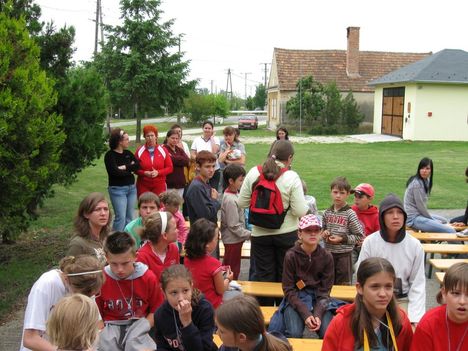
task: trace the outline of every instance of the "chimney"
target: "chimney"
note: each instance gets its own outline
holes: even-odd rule
[[[359,69],[359,35],[360,27],[347,27],[347,45],[346,64],[346,68],[348,77],[353,78],[360,78]]]

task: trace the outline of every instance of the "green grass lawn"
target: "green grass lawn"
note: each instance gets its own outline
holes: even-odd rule
[[[371,182],[376,190],[376,204],[390,191],[403,196],[407,178],[415,173],[419,160],[426,155],[434,160],[434,187],[429,203],[430,208],[440,208],[455,209],[465,207],[468,190],[464,178],[464,171],[467,166],[468,143],[459,142],[390,142],[388,143],[360,144],[347,143],[343,144],[296,144],[294,160],[292,166],[307,183],[310,195],[316,196],[318,208],[323,209],[330,205],[329,192],[329,185],[336,176],[346,176],[353,186],[361,182]],[[67,243],[72,234],[72,221],[80,201],[91,191],[101,191],[107,195],[107,176],[102,157],[94,167],[87,168],[80,174],[76,183],[69,187],[54,186],[55,196],[45,201],[44,205],[39,211],[39,219],[33,223],[29,231],[21,236],[15,245],[0,245],[0,316],[6,316],[27,293],[29,289],[42,272],[57,264],[59,259],[65,254]],[[270,146],[265,144],[247,144],[247,169],[263,162]],[[263,136],[266,130],[242,131],[241,136]]]

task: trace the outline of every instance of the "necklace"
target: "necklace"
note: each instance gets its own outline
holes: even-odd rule
[[[127,312],[125,313],[125,317],[129,318],[133,317],[133,310],[132,306],[133,302],[133,296],[134,290],[133,279],[131,279],[131,294],[130,299],[127,299],[124,294],[118,280],[116,280],[116,282],[120,292],[123,299],[127,305]],[[130,278],[132,278],[131,275]]]
[[[448,319],[448,315],[447,306],[446,309],[446,325],[448,337],[448,351],[452,351],[451,347],[451,343],[450,330]],[[455,350],[456,351],[460,351],[462,345],[464,341],[466,334],[467,334],[468,326],[466,326],[462,337]]]

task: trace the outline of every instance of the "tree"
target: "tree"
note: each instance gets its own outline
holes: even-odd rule
[[[320,115],[321,119],[321,124],[325,126],[332,127],[336,128],[341,121],[340,120],[342,106],[341,101],[341,96],[335,82],[332,82],[323,87],[324,97],[324,103],[323,108]]]
[[[190,117],[191,122],[196,123],[200,122],[212,116],[218,116],[225,117],[229,112],[229,102],[225,96],[221,94],[212,94],[206,95],[198,94],[193,92],[185,99],[184,110]]]
[[[321,112],[325,104],[323,93],[323,87],[319,82],[314,80],[312,76],[301,78],[296,85],[298,91],[297,95],[289,100],[286,105],[286,108],[288,115],[296,119],[300,117],[311,125],[318,121]]]
[[[248,97],[247,98],[245,102],[246,106],[247,111],[248,110],[253,110],[255,109],[255,105],[254,98],[250,96]]]
[[[347,95],[342,102],[342,109],[341,113],[342,123],[347,127],[350,132],[355,132],[358,128],[360,123],[364,120],[365,116],[359,110],[358,104],[357,104],[351,91]]]
[[[9,17],[8,8],[3,8],[0,14],[0,90],[0,186],[2,192],[0,199],[0,231],[4,242],[16,237],[19,232],[27,228],[29,220],[33,214],[38,198],[42,198],[50,191],[56,172],[59,168],[60,148],[64,141],[66,135],[60,130],[62,118],[52,111],[56,101],[56,95],[53,89],[53,83],[39,66],[39,49],[34,40],[29,37],[24,20]]]
[[[263,110],[264,109],[266,104],[267,94],[265,86],[262,84],[261,84],[256,87],[256,91],[254,97],[253,96],[254,102],[254,108],[259,108]]]
[[[161,23],[160,0],[120,0],[122,25],[114,26],[106,26],[106,30],[109,34],[100,54],[96,58],[99,69],[103,74],[108,85],[113,103],[118,104],[129,100],[135,107],[135,113],[137,117],[137,141],[139,143],[141,123],[141,116],[138,111],[146,111],[153,109],[161,111],[166,108],[170,111],[175,111],[182,106],[183,100],[196,85],[196,81],[186,81],[188,74],[189,63],[182,60],[183,54],[177,51],[180,38],[172,33],[173,20]]]
[[[93,164],[94,160],[100,157],[106,148],[103,130],[104,122],[106,118],[108,99],[107,91],[101,77],[93,65],[89,64],[84,66],[70,69],[67,74],[66,81],[62,84],[60,92],[60,99],[57,105],[57,111],[62,115],[64,120],[63,129],[66,135],[66,140],[63,146],[60,161],[62,166],[58,175],[58,182],[68,184],[74,181],[78,172]]]

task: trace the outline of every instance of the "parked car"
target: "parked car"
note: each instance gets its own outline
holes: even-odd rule
[[[258,127],[258,117],[255,115],[243,115],[239,117],[238,122],[238,128],[241,129],[257,129]]]

